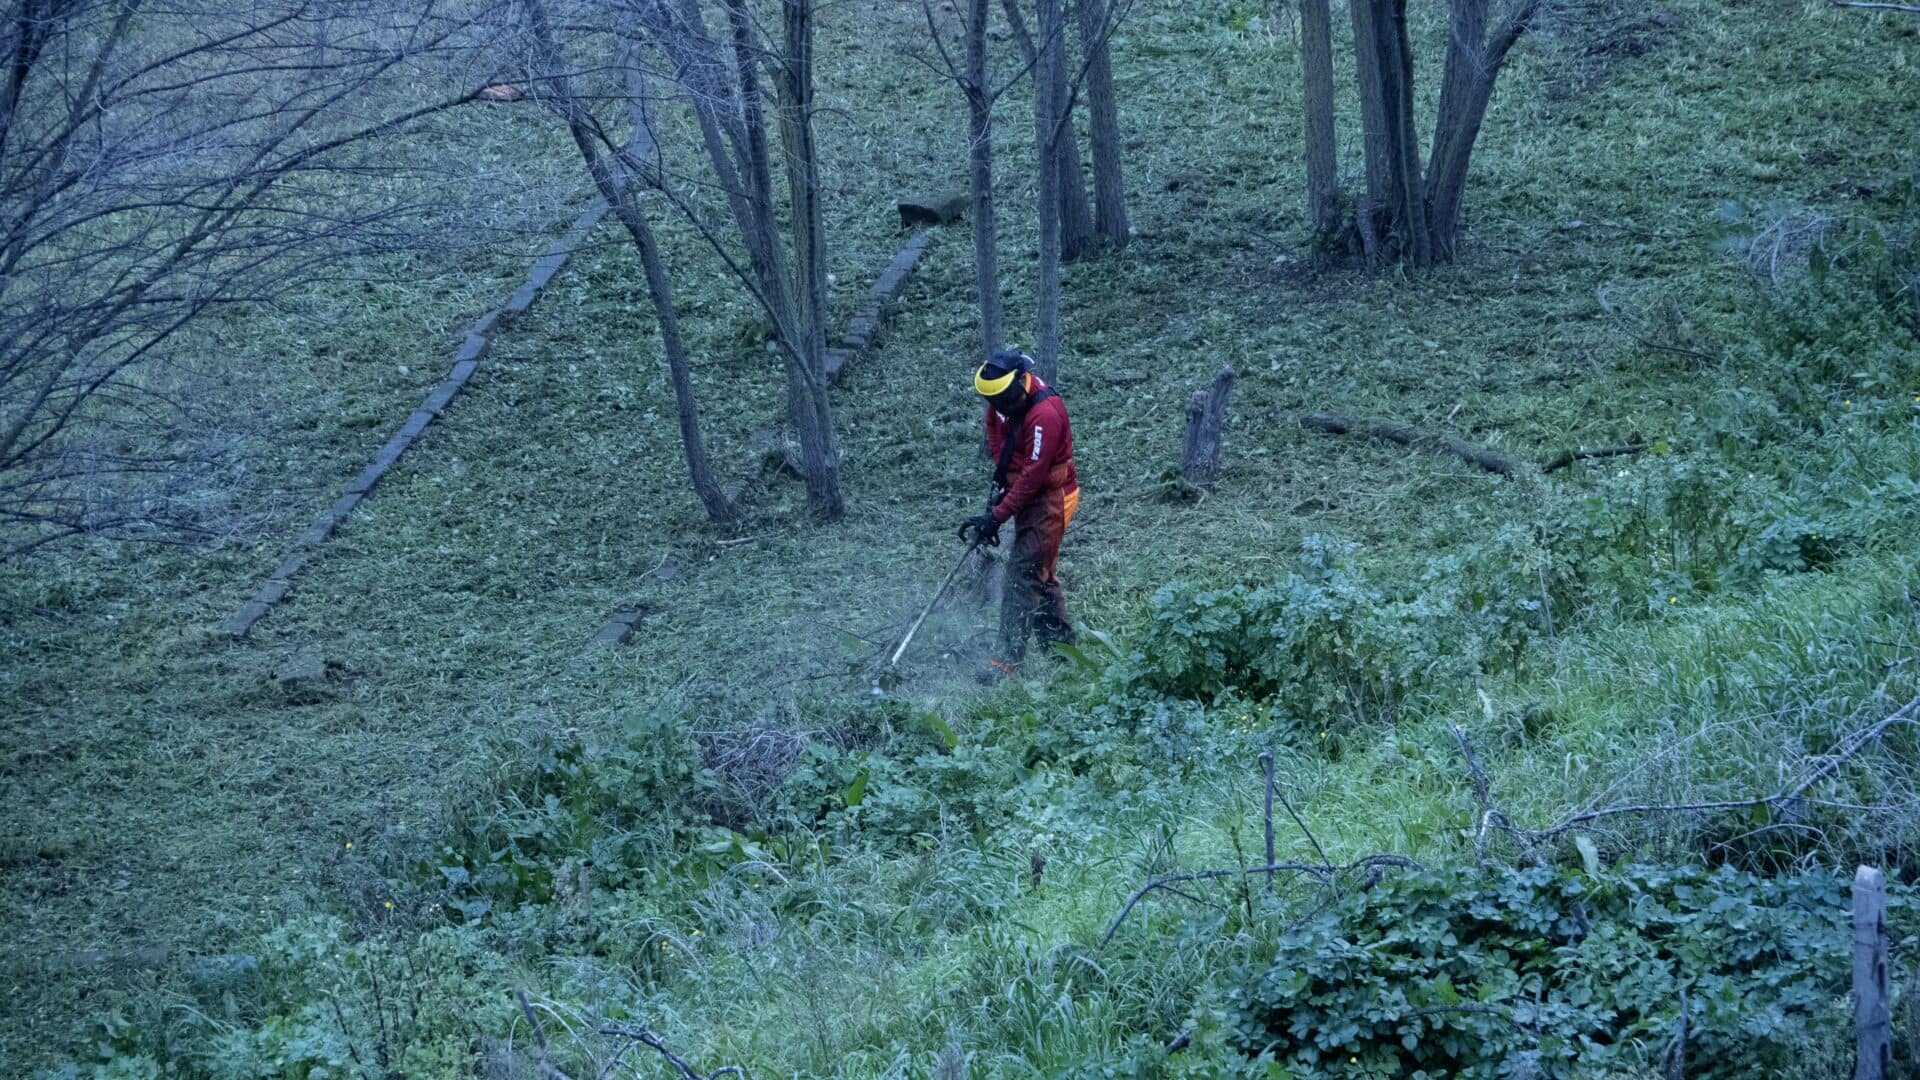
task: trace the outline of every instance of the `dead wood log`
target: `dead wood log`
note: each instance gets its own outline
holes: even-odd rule
[[[969,197],[963,193],[940,196],[914,197],[902,197],[897,203],[901,226],[906,229],[921,225],[946,225],[963,217],[968,207]]]
[[[1405,447],[1427,449],[1452,455],[1490,472],[1505,476],[1518,472],[1515,462],[1495,451],[1469,445],[1450,437],[1383,421],[1362,420],[1335,413],[1314,413],[1301,418],[1300,423],[1306,429],[1336,435],[1354,434],[1389,442]]]
[[[1649,447],[1644,443],[1635,443],[1621,446],[1600,448],[1581,448],[1565,451],[1541,465],[1542,474],[1551,473],[1572,465],[1575,461],[1631,455],[1646,451]]]
[[[1223,366],[1209,390],[1194,392],[1188,406],[1182,460],[1182,474],[1186,482],[1194,487],[1209,488],[1218,472],[1227,404],[1236,376],[1232,366]]]
[[[1920,15],[1920,6],[1896,3],[1866,2],[1859,0],[1830,0],[1830,5],[1836,7],[1875,10],[1885,10]]]

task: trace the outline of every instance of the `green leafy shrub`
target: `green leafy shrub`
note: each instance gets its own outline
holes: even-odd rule
[[[467,921],[527,903],[548,903],[554,898],[555,874],[565,862],[592,861],[606,885],[636,884],[674,832],[698,819],[700,803],[715,785],[684,730],[673,716],[640,713],[627,719],[621,739],[597,751],[576,740],[544,740],[528,747],[504,767],[493,797],[461,816],[439,857],[418,867],[418,876],[430,887],[442,889],[449,914]]]
[[[1298,1076],[1499,1076],[1532,1070],[1556,1077],[1659,1068],[1686,1009],[1688,1076],[1792,1074],[1827,1031],[1845,1029],[1849,970],[1847,883],[1833,874],[1770,879],[1739,872],[1634,867],[1592,876],[1562,869],[1424,872],[1389,878],[1370,890],[1352,893],[1278,938],[1271,963],[1245,977],[1231,996],[1240,1048]]]
[[[1162,587],[1152,598],[1149,622],[1126,661],[1115,666],[1120,682],[1130,689],[1178,699],[1218,702],[1230,696],[1272,704],[1306,728],[1327,729],[1313,718],[1391,716],[1408,696],[1445,675],[1477,672],[1513,662],[1543,630],[1547,597],[1541,590],[1549,553],[1525,528],[1509,526],[1461,554],[1429,559],[1399,595],[1385,591],[1353,566],[1351,551],[1314,536],[1307,539],[1294,572],[1266,586],[1219,588],[1180,582]]]
[[[1777,478],[1735,467],[1712,453],[1659,455],[1595,478],[1581,496],[1566,504],[1548,531],[1553,535],[1563,597],[1570,608],[1597,605],[1629,615],[1700,594],[1752,586],[1772,572],[1796,573],[1825,565],[1854,547],[1845,515],[1786,488]]]
[[[1214,588],[1184,583],[1165,585],[1152,598],[1149,623],[1131,657],[1130,681],[1143,688],[1178,698],[1212,700],[1230,691],[1258,700],[1276,697],[1301,716],[1389,709],[1410,690],[1419,685],[1443,655],[1440,624],[1446,613],[1422,597],[1406,601],[1388,598],[1351,567],[1347,552],[1317,538],[1309,538],[1296,570],[1277,583],[1255,588]]]

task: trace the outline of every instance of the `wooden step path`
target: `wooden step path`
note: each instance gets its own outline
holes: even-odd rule
[[[609,208],[605,201],[596,199],[531,267],[527,280],[513,293],[505,305],[484,314],[469,329],[461,346],[452,356],[452,366],[447,379],[433,389],[346,490],[298,538],[260,590],[224,624],[225,633],[242,638],[289,593],[293,579],[399,459],[463,389],[489,349],[493,334],[530,308],[539,295],[598,224]]]

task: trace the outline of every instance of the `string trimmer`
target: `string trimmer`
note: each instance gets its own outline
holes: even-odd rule
[[[880,673],[884,675],[893,671],[899,660],[925,621],[945,597],[977,551],[983,546],[983,538],[976,537],[947,575],[934,595],[911,623],[889,655]],[[872,696],[881,696],[883,692],[877,675],[873,681],[871,690]]]

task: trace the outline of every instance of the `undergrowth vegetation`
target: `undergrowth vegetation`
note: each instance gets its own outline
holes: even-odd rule
[[[210,559],[97,550],[7,588],[5,692],[21,705],[7,813],[40,821],[0,848],[5,916],[24,945],[12,985],[34,986],[4,1051],[75,1076],[357,1076],[598,1074],[612,1062],[665,1076],[653,1037],[703,1074],[734,1064],[757,1076],[1655,1076],[1839,1074],[1849,1052],[1847,882],[1857,861],[1889,871],[1897,971],[1915,965],[1920,730],[1850,740],[1920,694],[1920,191],[1920,104],[1900,89],[1917,41],[1905,23],[1795,5],[1677,5],[1669,23],[1608,22],[1608,4],[1573,5],[1521,48],[1489,118],[1463,264],[1416,277],[1298,274],[1297,56],[1283,20],[1261,6],[1145,5],[1116,45],[1128,124],[1141,131],[1136,245],[1069,272],[1065,375],[1086,495],[1064,565],[1082,640],[1022,684],[963,689],[942,663],[985,624],[962,613],[939,626],[887,697],[846,678],[932,585],[906,570],[951,558],[947,523],[979,494],[963,244],[941,238],[889,334],[842,392],[850,520],[800,525],[796,487],[759,474],[735,532],[702,525],[679,472],[625,253],[588,251],[490,357],[473,387],[248,644],[206,634],[275,544]],[[824,143],[841,167],[841,280],[859,280],[892,240],[860,221],[902,178],[932,176],[921,143],[959,144],[957,117],[895,131],[881,104],[933,100],[928,77],[881,49],[916,27],[898,11],[848,39],[827,82],[870,89]],[[778,412],[778,388],[745,305],[719,288],[686,299],[701,387],[734,395],[710,424],[718,458],[751,470],[748,434]],[[1302,432],[1293,419],[1319,407],[1409,421],[1532,459],[1603,444],[1632,452],[1496,479],[1442,456]],[[1224,360],[1242,370],[1219,487],[1197,502],[1167,491],[1179,405]],[[647,607],[637,643],[616,653],[581,650],[609,611]],[[327,676],[294,695],[269,673],[301,647],[325,649]],[[155,939],[176,950],[156,971],[118,969],[130,946]],[[1898,1058],[1917,1060],[1903,995]]]

